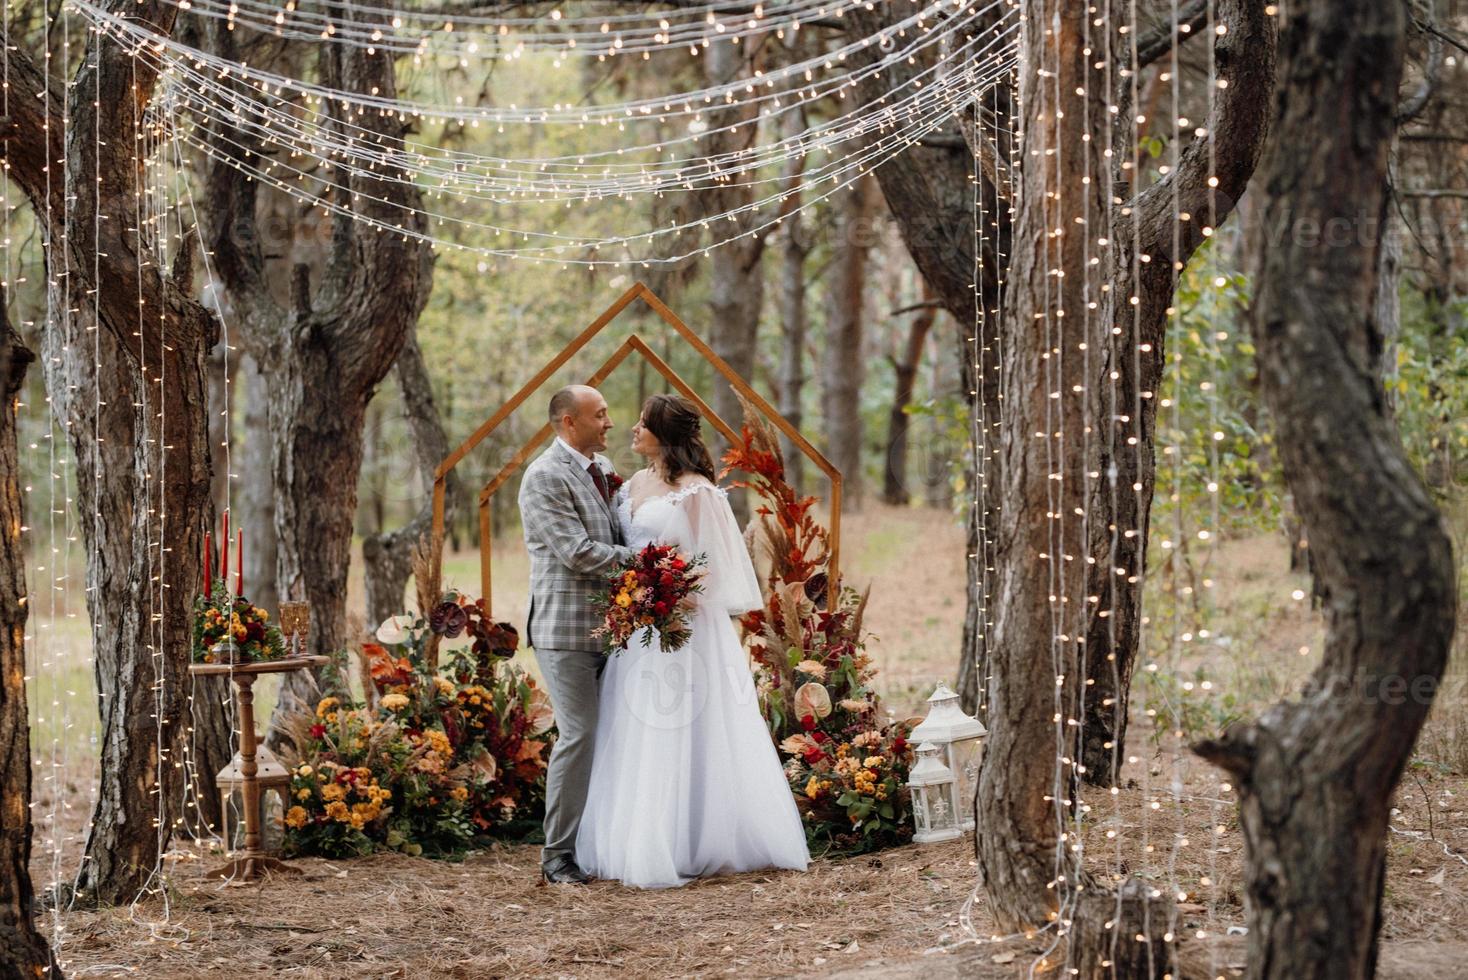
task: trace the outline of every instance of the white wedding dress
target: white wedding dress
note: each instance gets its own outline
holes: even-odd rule
[[[654,638],[648,646],[636,637],[627,649],[609,657],[602,677],[588,798],[575,843],[575,861],[589,875],[644,888],[677,887],[696,877],[770,867],[806,870],[809,858],[804,829],[776,751],[760,711],[746,655],[730,617],[763,605],[757,578],[724,490],[706,482],[642,501],[633,514],[625,488],[616,503],[631,547],[638,550],[652,540],[672,544],[691,556],[705,553],[708,563],[689,642],[678,651],[664,652]]]

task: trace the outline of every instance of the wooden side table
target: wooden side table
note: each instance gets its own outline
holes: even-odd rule
[[[241,731],[239,749],[244,805],[245,838],[243,850],[227,864],[210,872],[209,876],[227,879],[238,883],[258,880],[268,873],[299,874],[299,870],[263,851],[256,754],[257,748],[253,708],[253,684],[260,674],[283,673],[315,667],[329,662],[325,656],[301,656],[284,659],[236,664],[192,664],[189,668],[191,674],[202,676],[229,676],[235,684]]]

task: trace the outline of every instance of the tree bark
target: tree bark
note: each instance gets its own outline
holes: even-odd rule
[[[1100,92],[1082,51],[1084,10],[1056,0],[1028,0],[1021,44],[1020,101],[1025,113],[1021,158],[1026,161],[1005,300],[1010,319],[1027,327],[1003,332],[1005,416],[1002,431],[1004,500],[1029,504],[1002,508],[998,530],[998,587],[986,742],[978,798],[978,821],[987,831],[976,838],[981,872],[1000,931],[1030,929],[1053,920],[1076,863],[1057,840],[1057,814],[1070,779],[1053,749],[1062,678],[1072,686],[1082,613],[1082,573],[1059,553],[1080,539],[1081,523],[1068,504],[1084,504],[1087,467],[1079,446],[1087,412],[1073,389],[1084,381],[1085,316],[1056,317],[1056,312],[1085,309],[1085,273],[1060,279],[1051,270],[1086,270],[1084,233],[1051,237],[1051,228],[1069,229],[1108,206],[1097,180],[1072,193],[1075,174],[1105,172],[1097,145],[1080,141],[1088,100],[1075,91]]]
[[[24,638],[28,614],[22,534],[25,519],[20,484],[16,428],[16,403],[29,364],[36,358],[11,327],[5,309],[5,294],[0,289],[0,399],[0,538],[0,980],[33,980],[38,977],[62,977],[48,944],[35,928],[37,910],[29,866],[31,851],[31,766]]]
[[[1110,206],[1104,180],[1079,178],[1107,172],[1104,141],[1082,139],[1088,120],[1102,120],[1109,100],[1091,44],[1087,8],[1060,0],[1032,0],[1025,4],[1021,47],[1020,102],[1024,109],[1022,189],[1005,301],[1007,322],[1025,327],[1004,331],[1003,491],[1008,505],[999,512],[995,626],[988,664],[991,675],[987,738],[976,805],[978,861],[999,931],[1026,930],[1053,923],[1066,938],[1069,968],[1098,979],[1112,974],[1103,963],[1117,960],[1121,941],[1134,978],[1176,974],[1168,926],[1171,895],[1154,895],[1151,883],[1123,882],[1120,902],[1091,880],[1059,829],[1071,826],[1075,763],[1064,750],[1070,706],[1078,705],[1080,650],[1086,619],[1084,553],[1087,503],[1096,452],[1084,388],[1093,364],[1090,343],[1098,328],[1086,305],[1104,279],[1104,267],[1087,261],[1094,250],[1104,249],[1096,224]]]
[[[388,617],[402,611],[404,592],[411,573],[414,550],[431,528],[432,504],[430,499],[412,520],[399,529],[374,535],[364,540],[363,547],[368,629],[373,629]],[[431,381],[414,330],[399,355],[395,371],[426,491],[430,492],[437,467],[450,451],[449,442],[433,394]],[[446,480],[445,523],[449,523],[461,508],[462,487],[456,472],[451,470]]]
[[[1205,136],[1194,138],[1180,154],[1176,169],[1122,205],[1111,216],[1108,231],[1115,244],[1102,314],[1113,329],[1094,340],[1104,356],[1090,382],[1097,399],[1092,410],[1101,450],[1092,491],[1087,596],[1092,614],[1086,628],[1084,712],[1080,750],[1085,781],[1102,787],[1116,784],[1123,759],[1130,685],[1141,639],[1142,597],[1150,512],[1155,482],[1155,423],[1173,295],[1183,268],[1206,237],[1203,229],[1220,227],[1244,192],[1261,156],[1268,127],[1276,41],[1274,21],[1260,0],[1218,0],[1214,19],[1229,29],[1214,39],[1217,76],[1225,85],[1216,92]],[[1113,153],[1126,162],[1133,153],[1133,128],[1123,119],[1114,123]],[[1118,51],[1120,64],[1132,63],[1128,52]]]
[[[67,97],[8,36],[12,136],[6,147],[11,176],[27,194],[45,235],[52,308],[62,312],[46,333],[46,373],[53,414],[68,432],[77,464],[78,502],[88,554],[88,590],[101,718],[101,779],[77,889],[84,897],[110,903],[128,902],[145,887],[181,814],[188,707],[191,602],[200,574],[211,477],[204,357],[217,338],[217,322],[192,296],[193,237],[184,237],[170,278],[153,258],[158,252],[137,212],[138,131],[157,78],[153,69],[101,34],[92,34]],[[111,0],[107,8],[166,35],[171,31],[176,8],[163,3]],[[46,103],[67,106],[68,130],[47,122]],[[102,219],[67,223],[67,211]],[[99,106],[96,91],[119,94]],[[64,156],[66,174],[50,170]]]
[[[1282,79],[1276,106],[1284,139],[1273,144],[1264,168],[1263,221],[1356,221],[1355,235],[1324,250],[1290,235],[1258,257],[1250,316],[1262,397],[1275,419],[1281,465],[1306,528],[1324,600],[1327,631],[1322,662],[1301,695],[1195,749],[1235,777],[1245,844],[1250,978],[1371,977],[1376,969],[1390,802],[1444,669],[1454,626],[1456,589],[1450,541],[1430,496],[1406,458],[1386,409],[1378,372],[1382,340],[1374,303],[1387,198],[1387,162],[1405,43],[1404,7],[1365,0],[1311,0],[1291,5],[1283,36]]]
[[[797,431],[804,421],[802,395],[805,383],[805,350],[807,331],[806,285],[805,264],[812,247],[800,207],[799,177],[804,167],[804,156],[788,160],[785,172],[790,199],[788,216],[784,219],[784,234],[780,256],[780,282],[779,305],[782,338],[780,368],[778,410]],[[793,442],[781,435],[781,446],[787,482],[799,492],[804,482],[806,458]],[[794,129],[799,129],[799,120],[795,120]]]
[[[269,382],[252,356],[242,353],[238,376],[243,384],[241,438],[232,445],[233,466],[238,476],[236,493],[232,500],[239,526],[263,529],[246,552],[244,572],[248,595],[254,603],[268,610],[278,611],[280,599],[276,585],[277,548],[274,532],[274,490],[271,478],[271,448],[268,433],[267,405],[270,394]]]
[[[416,236],[425,229],[420,190],[400,171],[378,178],[339,169],[333,179],[348,190],[344,203],[358,216],[407,233],[373,230],[352,217],[335,217],[329,257],[315,286],[307,263],[294,263],[289,306],[278,303],[271,293],[256,211],[258,185],[228,163],[214,162],[207,174],[209,236],[219,274],[237,314],[245,345],[271,382],[266,414],[272,443],[271,471],[275,488],[274,528],[277,541],[277,588],[282,598],[305,599],[311,607],[310,653],[329,654],[348,648],[359,639],[348,632],[346,594],[367,405],[425,306],[431,286],[432,254],[429,244]],[[395,62],[389,54],[340,45],[323,45],[318,66],[327,84],[345,90],[393,98]],[[267,741],[275,749],[283,737],[273,720],[312,705],[322,692],[320,676],[298,671],[283,682]],[[400,149],[406,124],[388,113],[353,115],[350,123],[384,147]],[[228,122],[214,122],[217,154],[233,161],[279,149],[255,146]],[[209,23],[209,44],[223,57],[234,57],[235,40],[220,22]],[[329,108],[345,139],[355,138],[340,115],[347,110],[333,102]]]
[[[917,375],[928,336],[936,317],[936,309],[932,306],[926,306],[915,314],[909,327],[906,343],[902,355],[891,359],[895,377],[893,401],[889,411],[887,445],[884,470],[883,501],[890,505],[902,506],[910,502],[908,467],[911,416],[907,410],[913,399]],[[930,291],[924,286],[922,296],[924,303],[930,300]]]
[[[752,382],[755,364],[756,344],[764,291],[763,257],[768,231],[749,231],[763,218],[754,212],[746,211],[708,226],[712,240],[719,241],[739,235],[710,251],[710,310],[709,345],[740,377]],[[738,129],[712,133],[708,149],[711,154],[726,154],[749,149],[757,139],[759,121],[749,108],[733,108],[709,113],[710,128],[715,130],[738,123]],[[754,202],[756,189],[746,172],[696,193],[705,215],[711,216],[747,207]],[[725,83],[752,71],[753,66],[745,63],[742,46],[722,42],[711,46],[705,55],[706,74],[710,83]],[[719,378],[712,393],[711,406],[725,421],[741,419],[742,408],[732,387]],[[748,517],[748,503],[743,492],[730,498],[741,523]],[[725,438],[718,436],[718,448],[710,447],[717,458],[728,448]]]
[[[860,393],[864,374],[864,289],[867,272],[867,259],[873,239],[867,193],[868,179],[862,176],[833,195],[831,263],[826,276],[826,324],[822,364],[822,395],[828,459],[842,475],[843,507],[847,510],[859,509],[863,493],[861,456],[863,429],[861,417]]]

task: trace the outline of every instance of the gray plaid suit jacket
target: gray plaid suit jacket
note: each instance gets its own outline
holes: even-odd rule
[[[589,600],[606,587],[606,576],[614,566],[632,555],[612,506],[605,502],[578,454],[557,441],[527,468],[517,497],[531,569],[531,594],[527,625],[527,642],[536,649],[600,652],[603,643],[589,634],[601,623]],[[609,461],[598,453],[594,459],[604,473],[614,472]]]

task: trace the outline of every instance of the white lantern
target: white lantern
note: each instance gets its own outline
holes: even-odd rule
[[[958,820],[954,773],[941,761],[939,747],[930,742],[923,742],[916,748],[917,760],[910,771],[908,785],[910,789],[915,830],[913,840],[917,843],[928,843],[952,840],[961,836]]]
[[[930,706],[928,716],[911,733],[910,739],[915,742],[929,741],[938,747],[942,761],[954,772],[957,783],[957,796],[961,809],[959,827],[964,831],[974,831],[973,805],[977,793],[981,740],[988,732],[982,723],[962,710],[959,695],[941,682],[928,700]]]

